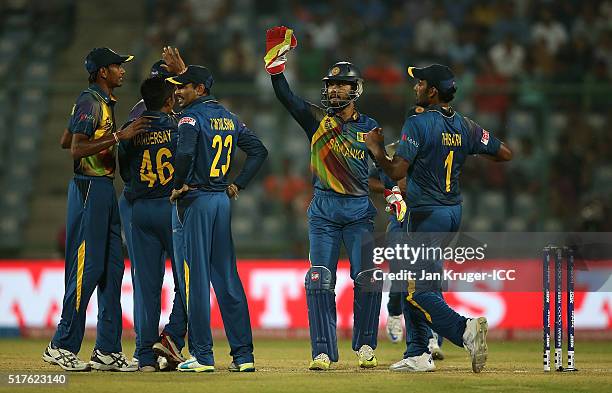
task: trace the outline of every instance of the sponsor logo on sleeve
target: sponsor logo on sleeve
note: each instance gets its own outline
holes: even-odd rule
[[[413,139],[414,138],[408,136],[407,134],[403,134],[401,137],[402,141],[408,142],[409,143],[418,148],[419,147],[419,143]]]
[[[481,139],[481,143],[485,145],[488,145],[490,137],[489,136],[489,132],[483,129],[482,137]]]
[[[196,121],[194,118],[190,117],[184,117],[182,118],[181,118],[178,124],[179,126],[183,124],[189,124],[195,127]]]
[[[79,121],[88,121],[93,122],[94,120],[94,116],[90,114],[83,113],[79,115]]]

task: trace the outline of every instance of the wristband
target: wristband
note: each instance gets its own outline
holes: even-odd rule
[[[112,133],[112,134],[116,142],[117,143],[121,142],[120,141],[117,135],[117,132],[116,132]]]

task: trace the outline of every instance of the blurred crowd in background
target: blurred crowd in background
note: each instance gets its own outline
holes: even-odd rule
[[[188,62],[204,64],[211,68],[219,82],[241,83],[245,91],[219,94],[230,99],[240,114],[256,106],[255,113],[269,112],[274,100],[252,100],[270,94],[268,76],[263,72],[264,31],[273,25],[283,24],[293,28],[298,39],[298,48],[290,53],[287,70],[294,89],[317,103],[321,78],[335,61],[348,60],[359,66],[365,78],[365,93],[358,104],[360,110],[376,118],[384,127],[389,141],[397,137],[406,109],[413,104],[412,82],[406,73],[406,66],[441,63],[450,65],[458,77],[458,92],[453,103],[457,109],[475,120],[509,143],[515,151],[515,160],[507,165],[498,165],[474,159],[466,167],[460,180],[465,196],[464,229],[477,230],[612,230],[612,135],[607,127],[612,123],[612,1],[482,1],[478,0],[428,1],[280,1],[220,0],[207,2],[208,7],[199,7],[199,1],[149,0],[152,22],[147,34],[149,46],[156,49],[169,41],[179,47]],[[290,150],[263,183],[267,191],[274,191],[287,213],[302,217],[308,200],[307,196],[296,201],[296,196],[310,193],[307,168],[307,140],[290,118],[274,129],[252,126],[260,134],[273,133],[276,140],[298,139],[304,154]],[[282,156],[283,150],[271,149],[272,156]],[[292,217],[290,223],[304,220]]]
[[[418,0],[312,0],[308,1],[212,0],[144,0],[146,17],[145,46],[148,52],[157,54],[164,45],[177,46],[187,63],[207,65],[215,75],[214,93],[260,135],[271,153],[261,176],[243,193],[234,210],[234,227],[237,245],[251,255],[307,256],[305,212],[312,192],[309,170],[309,146],[307,138],[274,97],[268,76],[263,68],[266,29],[281,24],[294,28],[299,46],[290,53],[286,74],[295,92],[318,104],[322,79],[332,63],[348,59],[360,68],[365,79],[365,91],[358,103],[359,110],[375,118],[383,126],[389,143],[398,137],[407,109],[414,103],[413,82],[406,73],[407,65],[448,64],[457,75],[458,89],[453,106],[508,143],[515,152],[513,161],[505,166],[478,159],[468,160],[461,178],[464,201],[463,229],[477,231],[612,231],[612,133],[608,132],[612,119],[612,0],[572,1]],[[384,230],[385,214],[380,208],[379,230]],[[379,207],[383,198],[374,197]]]

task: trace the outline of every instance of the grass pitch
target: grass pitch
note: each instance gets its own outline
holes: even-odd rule
[[[392,373],[387,370],[389,365],[402,357],[403,345],[394,345],[382,339],[376,352],[380,367],[370,370],[360,370],[347,340],[340,341],[340,360],[329,372],[311,372],[306,369],[310,355],[309,344],[306,340],[255,340],[256,373],[228,373],[227,368],[231,361],[226,340],[216,339],[216,373],[188,374],[176,372],[154,373],[118,373],[104,372],[68,373],[68,384],[64,386],[7,386],[6,375],[12,372],[43,373],[60,372],[59,367],[49,365],[41,360],[41,355],[48,341],[37,340],[0,339],[0,391],[33,392],[49,391],[94,392],[170,392],[174,393],[200,391],[216,393],[227,392],[289,392],[334,392],[488,392],[610,392],[612,388],[612,342],[577,342],[576,363],[580,371],[575,373],[543,373],[540,342],[489,342],[489,362],[481,374],[472,374],[467,352],[447,342],[443,346],[446,356],[444,361],[436,361],[437,371],[430,373]],[[93,341],[86,341],[81,351],[81,359],[88,360],[93,347]],[[125,340],[124,352],[131,355],[134,348],[133,340]]]

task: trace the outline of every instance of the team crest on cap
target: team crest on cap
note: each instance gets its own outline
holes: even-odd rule
[[[339,74],[340,72],[340,68],[336,66],[332,68],[330,73],[331,73],[332,76],[335,76]]]

